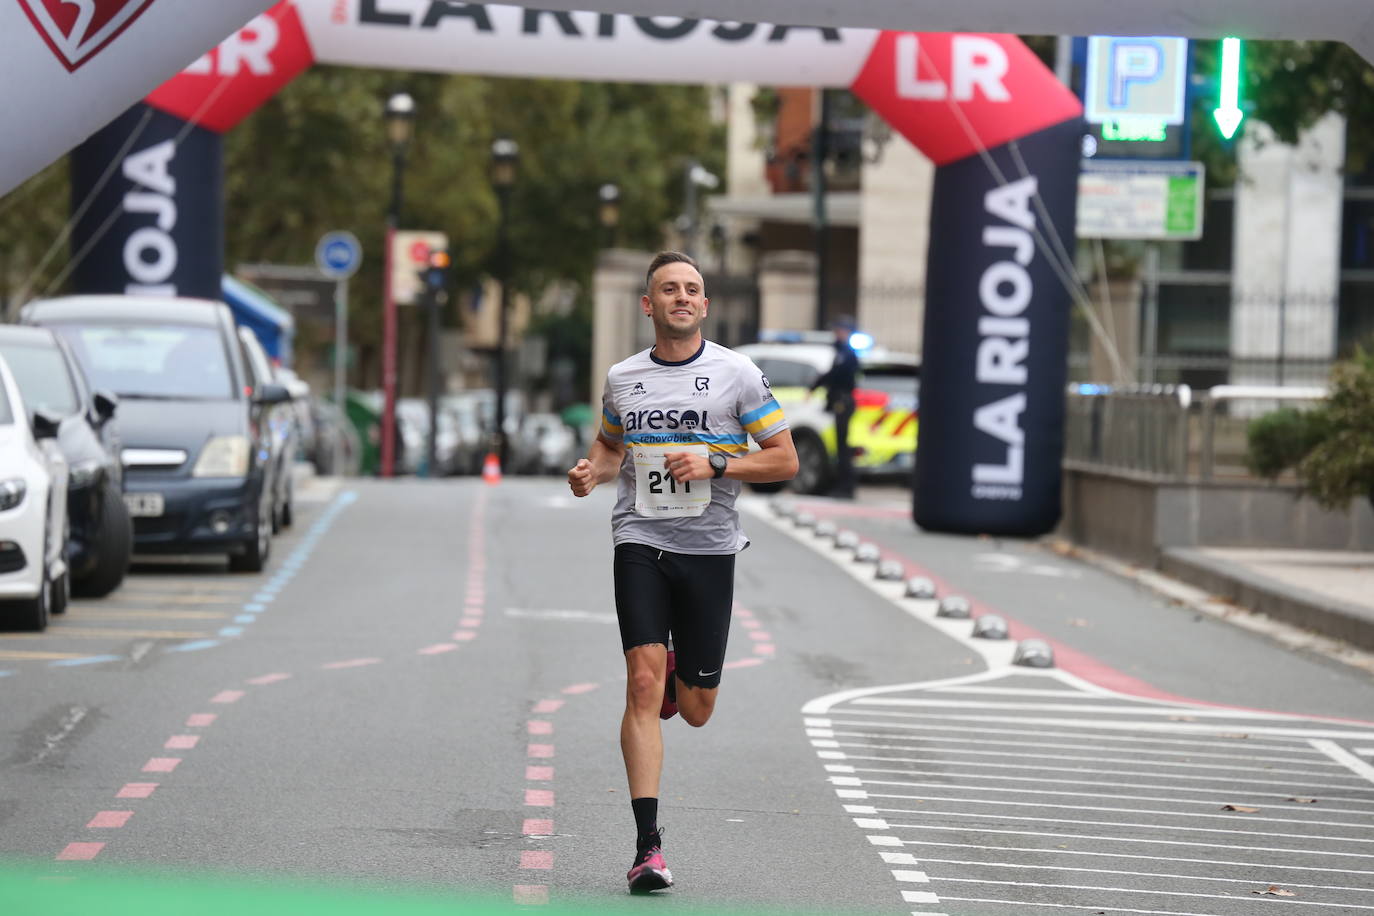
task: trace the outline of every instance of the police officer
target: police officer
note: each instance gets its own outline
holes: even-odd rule
[[[830,369],[819,377],[811,387],[812,392],[821,387],[825,387],[827,408],[834,416],[837,457],[836,479],[831,495],[843,499],[853,499],[855,487],[852,454],[848,439],[850,422],[855,410],[855,390],[859,368],[858,357],[850,342],[855,329],[855,322],[851,317],[843,316],[833,322],[835,358]]]

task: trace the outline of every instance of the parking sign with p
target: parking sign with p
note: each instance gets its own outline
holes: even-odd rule
[[[1187,72],[1187,39],[1167,37],[1128,37],[1094,36],[1089,38],[1085,94],[1085,119],[1091,123],[1101,124],[1111,122],[1148,120],[1173,125],[1184,122]]]

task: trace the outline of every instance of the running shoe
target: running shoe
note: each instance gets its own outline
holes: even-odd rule
[[[661,839],[662,831],[658,830],[650,836],[637,841],[637,853],[633,866],[626,875],[630,893],[646,893],[671,887],[673,883],[671,874],[664,861],[661,848]]]
[[[665,720],[672,717],[678,713],[678,708],[676,703],[675,652],[671,650],[667,652],[667,669],[664,694],[660,711],[660,718]]]

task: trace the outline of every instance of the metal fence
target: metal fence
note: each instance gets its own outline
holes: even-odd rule
[[[1074,468],[1132,473],[1172,481],[1250,477],[1246,464],[1248,425],[1252,419],[1281,405],[1313,405],[1327,396],[1324,387],[1218,386],[1196,393],[1187,385],[1168,385],[1111,387],[1083,384],[1070,386],[1067,396],[1065,463]]]

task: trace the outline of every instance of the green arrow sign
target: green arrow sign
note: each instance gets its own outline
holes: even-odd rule
[[[1239,91],[1241,52],[1241,40],[1236,38],[1225,38],[1222,42],[1219,107],[1214,110],[1213,114],[1222,136],[1228,140],[1233,138],[1244,116],[1239,107]]]

